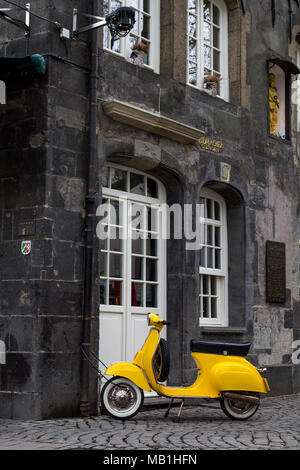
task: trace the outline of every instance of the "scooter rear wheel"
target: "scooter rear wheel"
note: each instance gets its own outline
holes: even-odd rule
[[[113,377],[103,386],[100,397],[102,405],[109,415],[115,418],[123,420],[128,419],[137,414],[143,404],[144,398],[143,390],[141,389],[130,380],[122,377]]]
[[[220,399],[220,404],[221,408],[226,415],[232,419],[237,420],[244,420],[248,419],[254,415],[259,408],[259,404],[247,403],[241,400],[235,399],[230,399],[222,396]],[[259,397],[259,393],[248,393],[247,394],[255,397]]]

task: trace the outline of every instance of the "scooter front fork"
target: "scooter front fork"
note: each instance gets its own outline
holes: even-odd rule
[[[184,403],[184,399],[182,399],[181,402],[180,408],[178,413],[176,421],[179,422],[179,421],[183,407]],[[167,410],[164,416],[167,417],[168,417],[169,413],[173,403],[174,399],[173,397],[170,402]]]

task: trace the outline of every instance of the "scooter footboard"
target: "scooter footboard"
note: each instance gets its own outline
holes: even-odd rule
[[[235,391],[247,391],[263,393],[267,393],[269,389],[265,379],[260,374],[251,364],[245,361],[245,363],[223,362],[216,364],[211,372],[211,380],[215,388],[219,391],[224,391],[228,390]]]
[[[120,362],[115,364],[111,366],[106,370],[104,374],[107,375],[118,376],[126,378],[130,380],[134,383],[140,388],[146,391],[152,391],[141,368],[131,363],[124,362]]]

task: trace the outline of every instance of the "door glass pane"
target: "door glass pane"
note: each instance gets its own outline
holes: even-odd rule
[[[157,308],[158,304],[157,303],[157,285],[149,285],[149,283],[146,287],[146,307],[148,307]]]
[[[122,276],[122,255],[110,253],[109,264],[109,277],[114,278],[121,278]]]
[[[109,284],[109,304],[112,305],[121,305],[122,303],[122,282],[116,281],[110,281]]]
[[[140,257],[132,257],[132,279],[137,280],[142,280],[143,278],[143,266],[144,258]]]
[[[143,305],[143,290],[144,284],[142,283],[132,282],[131,296],[132,300],[132,306],[142,307]]]
[[[107,304],[106,293],[106,285],[107,281],[105,280],[100,280],[100,304]]]
[[[143,254],[143,241],[141,237],[137,237],[135,240],[133,236],[132,243],[132,253],[135,254]]]
[[[149,256],[157,256],[157,240],[153,239],[149,234],[149,236],[146,241],[146,255]]]
[[[157,260],[149,259],[147,259],[146,262],[146,280],[149,281],[157,281]]]
[[[119,237],[121,237],[121,231],[119,228],[115,228],[114,231],[113,237],[110,237],[110,251],[114,251],[121,252],[123,251],[123,240]]]

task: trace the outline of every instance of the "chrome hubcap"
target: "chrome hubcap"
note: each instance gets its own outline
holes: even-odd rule
[[[135,405],[137,398],[135,390],[127,384],[122,384],[118,385],[114,385],[111,389],[108,394],[108,400],[109,404],[114,410],[119,411],[127,411],[131,409]]]

